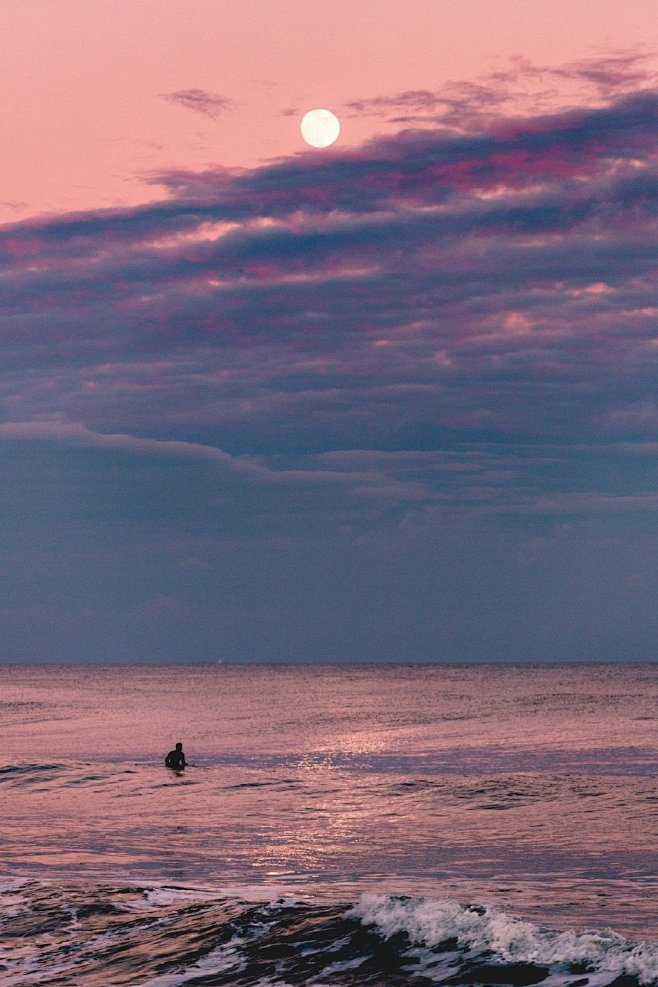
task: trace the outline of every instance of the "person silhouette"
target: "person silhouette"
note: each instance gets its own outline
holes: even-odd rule
[[[183,750],[183,746],[181,742],[177,742],[174,749],[168,753],[165,759],[165,766],[176,771],[185,769],[186,763],[185,756]]]

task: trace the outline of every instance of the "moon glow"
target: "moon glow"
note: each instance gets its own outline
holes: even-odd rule
[[[301,134],[306,143],[313,147],[320,148],[328,147],[338,138],[340,131],[340,124],[338,119],[331,111],[324,109],[313,109],[305,114],[300,125]]]

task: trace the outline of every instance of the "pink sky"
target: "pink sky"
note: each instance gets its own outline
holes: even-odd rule
[[[480,80],[489,72],[506,69],[512,56],[553,67],[611,52],[658,50],[658,7],[654,0],[551,0],[352,0],[337,0],[322,7],[308,0],[132,0],[129,4],[108,0],[24,0],[4,4],[0,49],[3,138],[0,220],[9,222],[38,213],[134,204],[165,195],[164,189],[146,183],[148,175],[166,168],[249,167],[274,157],[308,152],[298,133],[299,116],[312,106],[326,106],[339,114],[342,123],[341,146],[356,144],[389,126],[368,109],[349,115],[344,104],[418,89],[441,90],[451,81]],[[213,118],[162,96],[198,89],[231,102]],[[537,78],[532,92],[551,89],[556,81]]]

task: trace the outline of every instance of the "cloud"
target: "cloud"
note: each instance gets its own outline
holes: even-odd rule
[[[160,95],[162,99],[179,105],[184,108],[215,120],[235,106],[233,100],[215,93],[197,88],[193,88]]]
[[[210,448],[195,449],[195,443],[103,434],[68,423],[28,423],[0,432],[3,583],[3,611],[0,632],[4,660],[155,661],[217,660],[527,660],[647,658],[654,639],[656,562],[648,536],[655,521],[656,494],[641,492],[641,471],[624,477],[630,493],[610,492],[610,477],[622,462],[639,458],[593,447],[512,447],[499,442],[441,451],[350,450],[298,457],[280,457],[255,473]],[[401,483],[393,495],[373,500],[363,488],[368,478],[371,490]]]
[[[449,81],[437,90],[421,89],[352,100],[345,103],[343,112],[356,116],[364,115],[382,118],[393,124],[418,124],[435,127],[441,125],[462,130],[472,130],[501,114],[553,112],[559,107],[606,102],[643,89],[655,88],[658,80],[651,66],[652,52],[637,50],[610,53],[581,59],[559,66],[541,66],[521,57],[511,58],[506,66],[482,75],[479,79],[464,81]]]
[[[539,66],[524,58],[518,57],[512,59],[509,69],[492,73],[487,77],[496,82],[516,85],[523,80],[535,79],[574,82],[582,84],[578,90],[581,100],[593,93],[607,100],[645,87],[649,88],[655,85],[657,75],[652,67],[652,51],[640,49],[614,52],[578,59],[560,66]],[[582,83],[591,88],[583,88]]]
[[[169,199],[129,209],[102,210],[15,222],[0,230],[4,367],[0,381],[6,421],[75,423],[95,433],[219,450],[239,463],[245,455],[279,485],[301,470],[309,483],[320,483],[320,468],[307,457],[351,451],[442,455],[452,449],[564,444],[646,443],[653,436],[658,313],[654,302],[658,201],[658,93],[626,91],[640,70],[631,56],[562,70],[617,82],[624,91],[605,103],[523,116],[501,112],[467,134],[435,129],[409,130],[329,155],[297,155],[247,171],[169,172],[156,178],[169,188]],[[567,468],[516,463],[518,482],[489,475],[478,486],[442,489],[435,478],[388,465],[377,478],[371,463],[362,481],[331,468],[323,481],[391,498],[483,505],[536,503],[542,484],[559,487]],[[429,107],[434,96],[426,91],[405,94],[401,104]],[[620,498],[633,495],[618,478]],[[594,477],[604,468],[592,459]]]
[[[251,496],[256,488],[269,489],[275,499],[289,491],[349,498],[375,498],[383,501],[415,502],[429,498],[429,491],[413,476],[395,475],[395,471],[380,469],[365,455],[362,469],[338,469],[334,463],[330,468],[323,465],[322,458],[303,460],[294,468],[274,469],[249,457],[235,457],[214,446],[193,442],[147,438],[126,434],[97,432],[84,425],[60,420],[42,420],[0,424],[0,447],[16,456],[32,456],[35,445],[43,452],[51,450],[84,454],[89,464],[99,455],[111,458],[121,457],[125,464],[138,461],[155,465],[168,463],[181,470],[194,465],[211,468],[213,476],[225,491],[227,482]]]

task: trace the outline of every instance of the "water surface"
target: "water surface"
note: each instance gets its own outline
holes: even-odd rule
[[[139,899],[175,885],[177,895],[227,900],[295,898],[317,908],[349,908],[373,893],[389,904],[402,896],[492,909],[542,930],[610,929],[632,940],[658,940],[658,884],[655,865],[658,800],[656,739],[658,674],[656,665],[518,666],[213,666],[183,667],[3,666],[0,670],[3,758],[0,769],[5,910],[21,892],[25,914],[34,915],[35,896],[52,894],[69,901],[110,903],[121,889]],[[162,757],[180,738],[192,765],[180,776],[164,768]]]

